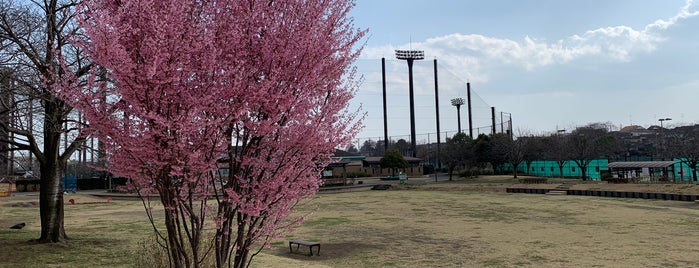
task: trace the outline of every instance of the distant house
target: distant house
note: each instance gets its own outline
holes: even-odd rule
[[[378,177],[391,175],[392,169],[381,169],[380,164],[381,157],[367,157],[363,155],[340,150],[336,150],[332,157],[333,162],[326,165],[322,173],[322,178],[324,181],[324,185],[349,185],[354,183],[354,179],[361,176]],[[408,167],[402,171],[409,176],[422,176],[423,172],[422,159],[418,158],[404,157],[408,163]],[[226,178],[230,174],[227,167],[228,157],[221,157],[218,161],[219,168],[218,173]]]
[[[361,172],[362,160],[366,157],[362,155],[341,150],[336,150],[332,157],[333,161],[325,167],[322,178],[324,181],[324,185],[348,185],[354,183],[354,177],[359,176]]]
[[[382,157],[368,157],[355,153],[351,153],[341,150],[336,150],[335,154],[331,157],[336,161],[327,166],[323,173],[323,179],[333,179],[334,184],[352,184],[354,176],[380,177],[392,175],[392,170],[388,168],[382,169],[380,163]],[[422,159],[411,157],[403,157],[409,163],[407,168],[401,170],[409,176],[422,176],[423,172]],[[341,183],[339,179],[345,179]]]

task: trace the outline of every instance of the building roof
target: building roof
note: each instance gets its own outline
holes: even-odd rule
[[[651,168],[668,167],[673,165],[676,163],[673,161],[630,161],[628,162],[614,162],[607,164],[608,169],[609,168]]]
[[[380,163],[382,158],[383,157],[367,157],[362,161],[369,163]],[[402,157],[407,161],[405,162],[414,163],[418,163],[422,161],[422,159],[421,158],[407,157]]]
[[[330,162],[332,163],[328,163],[326,167],[329,168],[339,167],[343,167],[347,166],[347,163],[345,162]]]
[[[619,132],[627,132],[642,131],[647,130],[641,126],[635,125],[629,125],[631,126],[626,126],[620,129]]]
[[[346,151],[338,149],[336,149],[334,155],[332,156],[337,157],[354,156],[362,156],[359,154],[353,153]]]
[[[365,159],[365,156],[355,153],[351,153],[346,151],[337,149],[334,154],[331,158],[337,159],[352,160],[361,160]]]

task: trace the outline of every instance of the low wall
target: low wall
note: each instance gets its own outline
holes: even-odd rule
[[[654,192],[638,192],[616,191],[590,190],[565,190],[567,195],[593,196],[604,197],[629,198],[651,199],[685,201],[693,202],[699,199],[699,195],[687,194],[658,193]],[[516,193],[539,194],[545,194],[554,189],[541,189],[519,188],[507,188],[506,193]]]

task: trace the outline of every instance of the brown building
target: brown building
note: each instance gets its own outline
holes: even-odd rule
[[[353,184],[356,177],[384,177],[393,175],[393,170],[388,168],[381,168],[380,163],[382,157],[368,157],[358,154],[346,152],[338,149],[333,157],[336,161],[327,166],[323,173],[323,177],[326,181],[325,185],[335,185],[342,184],[346,185]],[[408,168],[396,170],[396,173],[402,171],[410,177],[423,176],[422,158],[404,157],[408,164]]]

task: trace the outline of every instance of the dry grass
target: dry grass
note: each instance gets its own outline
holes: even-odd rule
[[[96,198],[86,195],[66,195],[65,220],[66,232],[69,237],[69,242],[50,245],[46,244],[32,244],[29,240],[38,238],[40,231],[38,196],[25,194],[0,199],[0,251],[3,255],[0,261],[0,267],[133,267],[132,262],[138,253],[134,250],[138,242],[151,234],[151,230],[140,202],[128,201],[114,201],[107,203],[105,199]],[[20,222],[26,222],[26,227],[20,230],[11,230],[7,227]],[[75,205],[68,204],[68,199],[74,199]]]
[[[573,196],[557,196],[502,193],[497,185],[465,186],[453,182],[451,186],[427,185],[406,190],[370,191],[318,195],[300,205],[301,213],[313,213],[306,223],[294,234],[276,242],[255,259],[254,267],[687,267],[699,262],[699,247],[694,246],[699,239],[699,205],[689,202]],[[31,245],[26,241],[39,235],[38,208],[18,206],[32,201],[38,197],[0,198],[0,251],[3,255],[0,267],[133,267],[139,243],[145,240],[152,232],[139,202],[118,200],[107,203],[103,199],[71,194],[77,205],[66,205],[66,230],[72,241],[58,245]],[[288,253],[288,239],[293,237],[322,242],[320,256]],[[27,222],[27,228],[18,231],[6,228],[21,221]]]
[[[321,195],[305,207],[317,207],[315,214],[294,236],[322,242],[321,256],[308,257],[298,254],[288,254],[288,246],[282,240],[269,253],[281,258],[278,268],[282,266],[284,257],[305,261],[300,267],[310,264],[320,264],[335,267],[613,267],[687,267],[699,262],[699,248],[694,245],[699,239],[699,207],[693,203],[683,202],[601,198],[574,196],[558,196],[450,191],[433,191],[412,190],[408,191],[373,191],[331,195]]]

